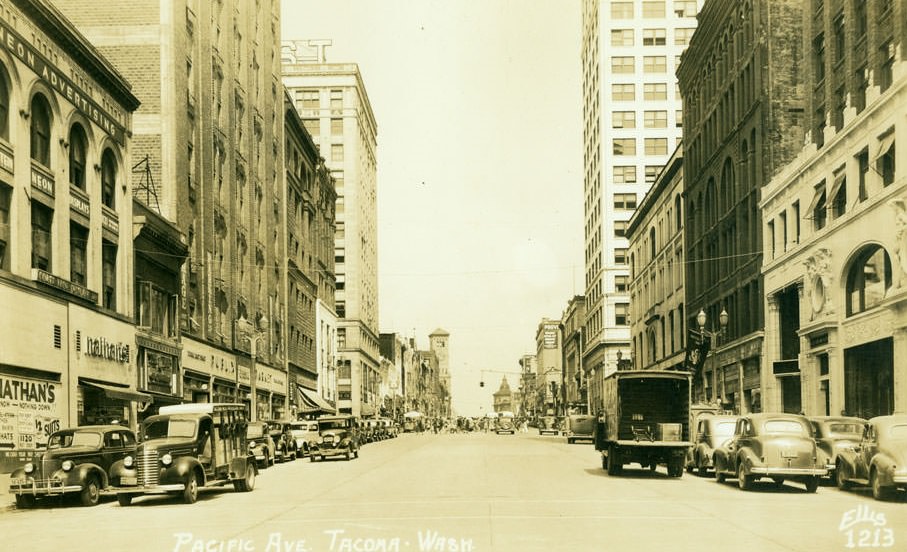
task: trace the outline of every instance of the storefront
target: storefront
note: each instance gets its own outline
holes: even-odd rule
[[[138,412],[139,421],[150,415],[155,414],[160,407],[169,404],[176,404],[180,402],[180,388],[179,367],[180,349],[160,339],[138,334],[136,336],[137,355],[138,387],[140,391],[151,396],[154,401],[150,407]]]
[[[237,371],[236,356],[211,346],[203,344],[191,339],[184,339],[182,355],[183,375],[183,397],[186,402],[237,402]]]
[[[844,354],[844,397],[845,409],[848,414],[866,418],[894,413],[894,385],[893,338],[889,337],[845,349]]]
[[[282,420],[287,414],[287,373],[265,365],[256,363],[256,410],[258,420]]]

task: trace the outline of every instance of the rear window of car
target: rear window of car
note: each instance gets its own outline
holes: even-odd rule
[[[807,435],[806,428],[799,422],[792,420],[769,420],[764,423],[764,429],[766,433],[775,434],[777,433],[788,434]]]
[[[829,433],[834,434],[861,435],[863,431],[863,427],[861,424],[853,423],[831,423],[829,426]]]
[[[894,439],[907,439],[907,425],[903,424],[899,425],[895,425],[890,428],[889,433],[890,437]]]
[[[730,436],[734,434],[736,423],[735,421],[731,421],[727,422],[716,423],[714,431],[715,435],[722,436]]]

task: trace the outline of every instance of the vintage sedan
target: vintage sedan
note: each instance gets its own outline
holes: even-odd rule
[[[780,489],[785,480],[794,480],[804,484],[808,492],[813,493],[817,490],[820,477],[827,476],[827,469],[817,461],[817,447],[809,420],[805,416],[781,413],[747,414],[737,419],[734,435],[714,452],[713,459],[716,478],[721,483],[728,477],[736,477],[741,490],[751,490],[754,482],[763,477],[771,478]]]
[[[342,456],[349,460],[354,457],[358,459],[359,451],[359,433],[360,423],[358,419],[351,415],[335,415],[333,416],[322,416],[317,420],[319,437],[312,445],[310,456],[310,461],[323,460],[327,457],[336,456]]]
[[[101,491],[105,489],[112,483],[108,476],[111,465],[129,454],[135,454],[136,440],[134,433],[128,429],[117,425],[94,425],[61,430],[50,435],[46,451],[37,455],[33,462],[29,462],[11,473],[10,493],[15,495],[17,507],[26,508],[33,506],[37,498],[79,493],[82,506],[93,506],[98,503]]]
[[[694,446],[688,449],[686,466],[688,471],[697,470],[699,476],[705,477],[709,469],[713,467],[713,455],[715,450],[733,437],[739,415],[704,415],[699,417],[695,429]]]
[[[261,470],[275,464],[275,444],[270,433],[268,424],[264,422],[249,422],[246,431],[246,438],[248,445],[250,454],[254,456],[257,465]]]
[[[907,490],[907,414],[873,417],[866,424],[859,444],[850,448],[839,451],[836,466],[836,479],[839,487],[845,489],[854,484],[870,485],[875,500],[888,500],[898,489]]]
[[[596,416],[586,415],[570,415],[567,419],[567,426],[566,435],[568,444],[572,444],[579,440],[593,441],[593,431],[596,420]]]
[[[559,435],[558,420],[553,416],[548,416],[538,419],[538,434],[541,435],[548,434]]]
[[[859,443],[866,423],[865,419],[855,417],[835,416],[816,416],[809,418],[813,428],[814,435],[817,445],[818,460],[820,465],[824,465],[829,472],[828,476],[836,482],[836,468],[838,451],[854,447]]]
[[[268,432],[274,445],[274,458],[276,462],[284,462],[297,459],[297,449],[296,442],[289,433],[289,422],[281,421],[268,421]]]
[[[318,425],[316,421],[308,421],[302,420],[289,423],[289,437],[295,441],[297,453],[300,457],[309,455],[311,444],[318,439]]]

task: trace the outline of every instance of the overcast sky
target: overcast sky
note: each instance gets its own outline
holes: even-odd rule
[[[518,388],[519,357],[535,351],[535,330],[543,317],[558,319],[572,295],[584,293],[583,234],[582,125],[580,46],[581,24],[579,0],[371,0],[282,0],[282,36],[283,40],[332,39],[327,61],[358,63],[378,124],[378,213],[380,331],[415,335],[419,348],[428,349],[428,334],[438,327],[449,331],[454,410],[473,416],[491,410],[492,395],[507,371],[511,388]]]

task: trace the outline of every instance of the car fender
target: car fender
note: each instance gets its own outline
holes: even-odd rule
[[[879,453],[872,457],[871,465],[876,471],[876,475],[879,480],[879,483],[883,486],[888,486],[893,485],[893,475],[895,463],[889,456],[883,453]]]
[[[91,463],[83,463],[75,467],[70,471],[69,480],[75,484],[77,481],[83,488],[90,476],[98,476],[100,480],[100,488],[103,489],[108,486],[108,477],[106,472],[99,465]]]
[[[716,472],[720,471],[723,472],[727,472],[733,469],[733,468],[730,464],[727,452],[723,449],[715,449],[713,456],[713,466]]]
[[[837,452],[836,469],[843,467],[848,478],[857,478],[860,476],[856,472],[856,452],[851,449],[845,449]]]
[[[749,449],[739,449],[737,454],[735,467],[742,465],[745,473],[749,474],[749,471],[756,465],[761,463]]]
[[[24,479],[27,477],[31,476],[31,474],[26,474],[23,467],[21,467],[16,469],[10,473],[10,479]]]
[[[172,464],[167,468],[161,478],[161,483],[165,484],[182,483],[190,473],[197,471],[202,474],[202,479],[199,486],[204,486],[206,483],[203,469],[198,459],[192,456],[181,456],[174,459]]]
[[[256,469],[256,463],[253,455],[242,457],[234,457],[230,462],[230,472],[232,473],[234,478],[241,479],[245,478],[247,471]]]

